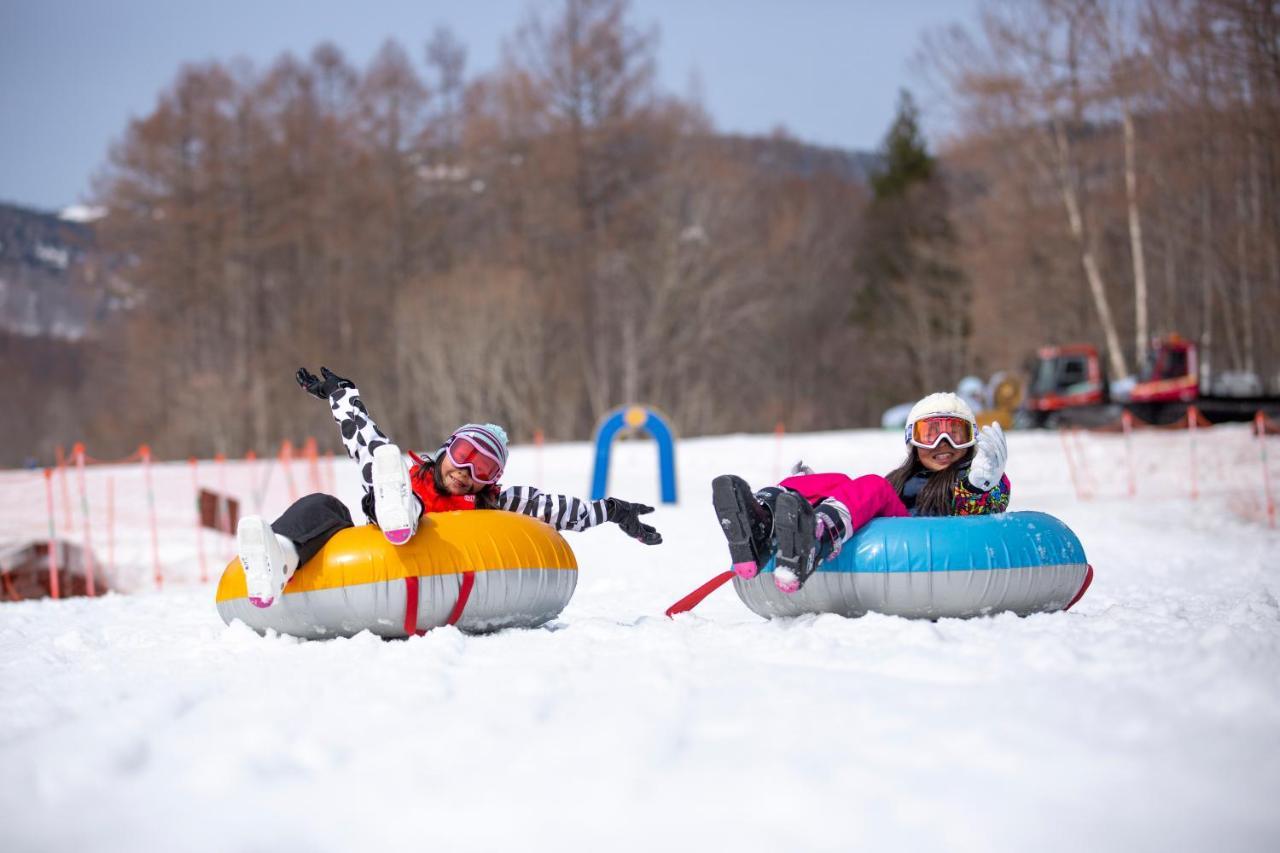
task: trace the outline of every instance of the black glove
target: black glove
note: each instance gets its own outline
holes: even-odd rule
[[[607,498],[607,520],[615,523],[629,536],[647,545],[653,545],[662,543],[662,538],[655,528],[639,520],[638,516],[653,512],[653,507],[635,503],[631,503],[615,498]]]
[[[305,367],[298,369],[295,375],[298,383],[301,388],[319,399],[326,400],[336,391],[343,388],[356,388],[355,384],[349,380],[338,376],[322,365],[321,369],[322,379],[310,373]]]

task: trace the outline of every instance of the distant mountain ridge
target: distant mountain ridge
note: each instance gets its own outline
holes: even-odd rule
[[[89,334],[111,311],[113,303],[108,291],[109,265],[98,247],[92,225],[63,218],[55,214],[0,202],[0,330],[20,336],[77,340]]]
[[[783,135],[763,136],[717,135],[708,140],[714,149],[723,151],[728,157],[753,164],[765,172],[803,178],[811,178],[821,175],[829,175],[854,183],[868,184],[871,175],[883,161],[878,153],[814,145]]]

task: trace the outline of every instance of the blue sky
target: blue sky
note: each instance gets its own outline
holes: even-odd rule
[[[545,0],[363,0],[206,0],[0,0],[0,200],[51,210],[82,200],[112,141],[120,138],[130,118],[147,114],[184,62],[248,58],[260,67],[287,51],[304,56],[321,41],[334,41],[353,64],[363,65],[388,37],[394,37],[416,57],[436,25],[447,25],[468,48],[468,74],[480,74],[496,65],[502,45],[531,5],[546,5]],[[781,125],[798,138],[819,144],[860,149],[874,149],[888,127],[899,87],[919,89],[924,83],[910,63],[924,29],[973,20],[975,0],[797,0],[788,3],[765,0],[632,0],[634,22],[659,27],[658,71],[664,89],[685,95],[696,77],[706,106],[720,130],[764,134]]]

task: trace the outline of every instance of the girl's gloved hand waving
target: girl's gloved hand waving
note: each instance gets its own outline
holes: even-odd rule
[[[967,477],[970,484],[983,491],[990,491],[1002,478],[1007,458],[1007,444],[1002,429],[997,422],[982,428],[977,439],[976,451]]]
[[[328,399],[330,395],[341,388],[354,388],[355,386],[352,381],[336,375],[326,367],[321,366],[321,373],[323,378],[315,376],[304,367],[297,369],[295,376],[300,387],[308,393],[320,399]]]
[[[638,516],[653,512],[653,508],[642,504],[628,502],[615,498],[607,498],[607,520],[614,522],[629,536],[647,545],[653,545],[662,543],[662,538],[655,528],[641,521]]]

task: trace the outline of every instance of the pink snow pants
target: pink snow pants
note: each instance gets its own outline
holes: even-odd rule
[[[882,475],[867,475],[854,479],[839,473],[818,474],[793,476],[781,481],[780,486],[797,491],[813,504],[819,503],[822,499],[833,498],[841,502],[849,510],[851,523],[850,535],[872,519],[879,517],[906,517],[910,514],[892,486]]]

